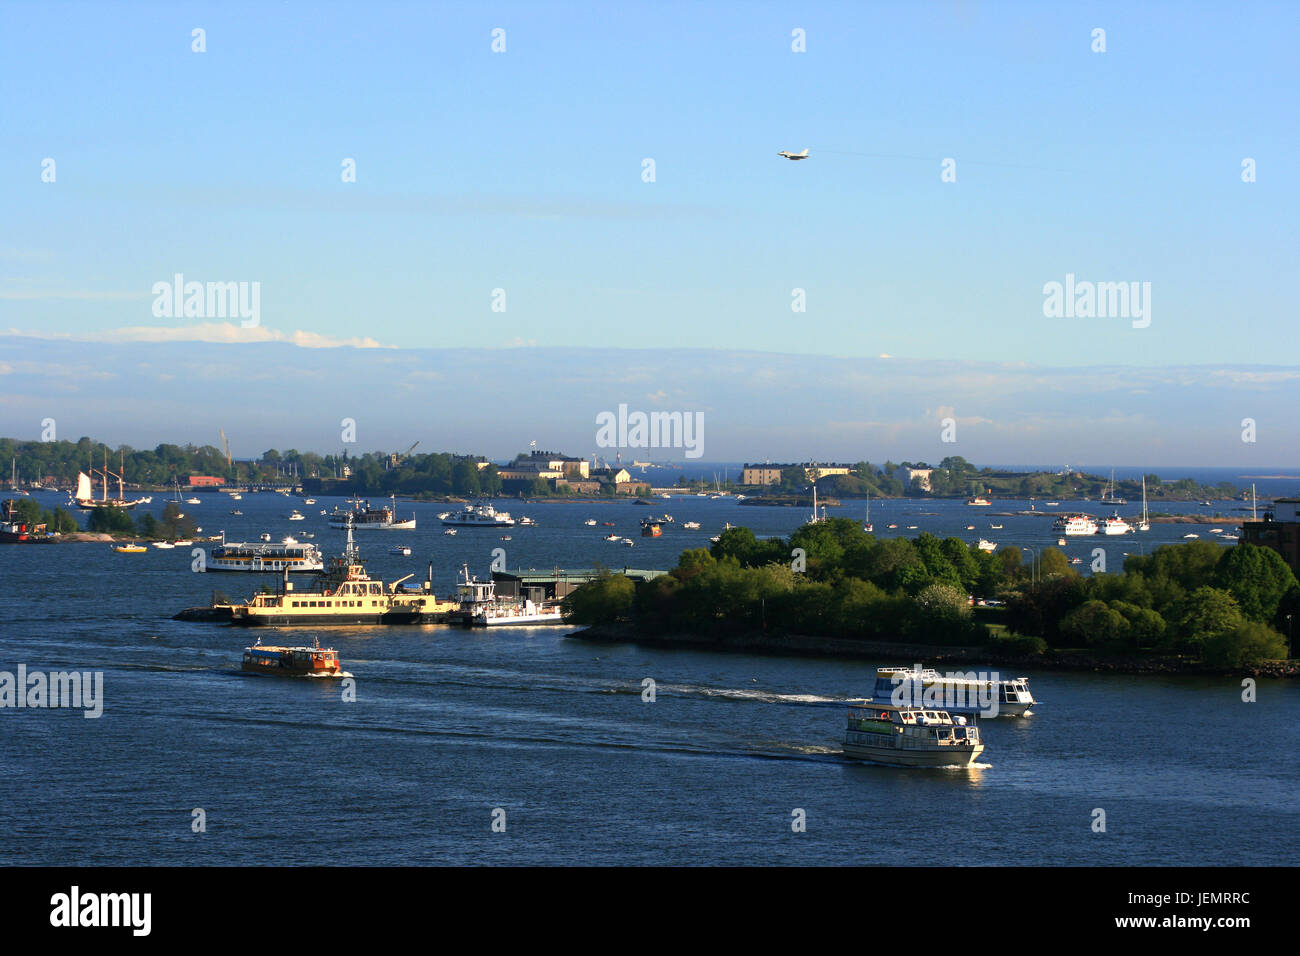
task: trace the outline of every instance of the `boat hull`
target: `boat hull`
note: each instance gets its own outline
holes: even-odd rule
[[[327,613],[293,614],[276,611],[261,613],[241,612],[238,608],[231,616],[231,623],[238,626],[310,626],[333,625],[402,625],[427,623],[442,616],[420,612],[400,611],[366,612],[362,611],[334,614]]]
[[[914,767],[967,766],[974,762],[984,750],[983,744],[972,746],[957,746],[912,750],[852,743],[845,741],[843,753],[846,757],[894,766]]]
[[[495,616],[489,617],[483,614],[477,614],[469,617],[470,623],[474,626],[490,627],[495,626],[544,626],[562,625],[565,623],[560,615],[539,615]]]

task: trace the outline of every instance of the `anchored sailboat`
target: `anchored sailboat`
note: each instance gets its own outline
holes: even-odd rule
[[[1112,469],[1111,477],[1102,496],[1099,500],[1101,504],[1122,505],[1127,503],[1125,499],[1118,496],[1115,492],[1114,470]]]

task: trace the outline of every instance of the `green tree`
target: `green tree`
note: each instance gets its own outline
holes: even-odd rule
[[[1069,613],[1060,623],[1060,632],[1067,639],[1078,645],[1112,650],[1128,647],[1131,627],[1123,615],[1102,601],[1093,599],[1087,601]]]
[[[1286,646],[1282,636],[1266,625],[1252,621],[1247,621],[1232,629],[1216,633],[1205,640],[1203,653],[1206,662],[1216,666],[1233,668],[1254,665],[1266,660],[1281,660],[1287,657]]]
[[[135,528],[131,516],[125,511],[115,507],[110,506],[92,509],[86,528],[93,532],[128,535],[135,533]]]
[[[1198,649],[1206,639],[1237,628],[1246,621],[1236,601],[1228,591],[1208,586],[1200,586],[1178,601],[1171,611],[1169,622],[1172,626],[1175,637],[1188,649]]]
[[[623,575],[611,575],[607,573],[597,579],[579,586],[562,600],[561,607],[564,618],[567,622],[579,625],[593,625],[611,623],[629,614],[633,607],[635,596],[635,586],[631,579]]]
[[[1264,623],[1273,619],[1283,596],[1298,583],[1295,575],[1279,554],[1271,549],[1243,542],[1225,551],[1214,569],[1213,582],[1215,586],[1231,593],[1248,620]]]

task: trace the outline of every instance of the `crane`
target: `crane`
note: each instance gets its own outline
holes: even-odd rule
[[[397,452],[391,453],[388,468],[396,468],[403,460],[409,456],[414,449],[421,443],[417,439],[406,451],[401,453]]]
[[[229,443],[223,429],[219,429],[221,439],[222,443],[222,447],[226,457],[228,467],[232,466],[232,458]]]

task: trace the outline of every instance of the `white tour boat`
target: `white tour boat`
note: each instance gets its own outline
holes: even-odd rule
[[[485,502],[475,505],[467,505],[460,511],[449,513],[442,517],[442,524],[455,527],[513,527],[517,522],[509,513],[496,510],[490,502]]]
[[[943,675],[931,668],[921,668],[918,664],[915,668],[897,667],[878,667],[871,703],[939,707],[954,713],[987,717],[1008,716],[1019,717],[1032,715],[1031,707],[1038,705],[1028,687],[1028,678],[999,679],[994,674],[985,680],[976,675],[958,673]]]
[[[330,528],[342,529],[346,527],[349,519],[356,530],[372,529],[385,530],[414,530],[416,526],[416,518],[413,512],[409,519],[397,518],[395,496],[390,496],[391,505],[372,509],[369,502],[354,497],[351,507],[347,509],[341,509],[336,506],[328,517]]]
[[[1062,515],[1054,521],[1052,527],[1054,531],[1062,532],[1066,535],[1093,535],[1097,533],[1098,526],[1093,516],[1086,514],[1075,514],[1071,515]]]
[[[1133,531],[1133,528],[1122,518],[1117,513],[1113,513],[1111,516],[1101,519],[1097,534],[1108,535],[1121,535]]]
[[[948,710],[905,707],[861,701],[849,706],[843,753],[848,757],[889,765],[912,767],[969,766],[984,750],[976,718],[950,714]]]
[[[325,570],[325,562],[318,548],[311,544],[301,544],[290,538],[279,544],[248,542],[225,542],[223,537],[222,544],[214,548],[205,565],[207,571],[242,572],[259,573],[263,572],[320,573]]]

